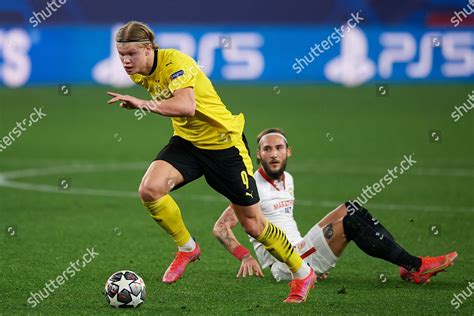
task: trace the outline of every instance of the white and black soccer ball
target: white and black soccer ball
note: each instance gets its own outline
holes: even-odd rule
[[[146,297],[146,288],[143,279],[137,274],[132,271],[125,270],[116,272],[109,277],[105,285],[105,300],[112,306],[119,308],[126,308],[131,307],[135,308],[141,305],[144,301]]]

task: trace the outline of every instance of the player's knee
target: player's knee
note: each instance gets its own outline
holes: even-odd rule
[[[150,202],[151,201],[155,201],[159,199],[168,193],[170,191],[166,191],[165,188],[157,183],[153,183],[142,181],[142,182],[139,187],[139,192],[140,198],[144,201]]]
[[[254,218],[249,218],[241,220],[241,224],[248,235],[253,236],[251,237],[256,238],[260,236],[263,231],[264,227],[264,223],[260,223]]]
[[[245,230],[247,234],[254,238],[258,238],[260,236],[261,232],[257,227],[257,225],[246,225],[245,227],[244,225],[244,230]]]
[[[153,192],[149,187],[142,184],[141,184],[138,191],[139,193],[139,195],[142,201],[149,202],[156,200],[157,200],[154,196]]]

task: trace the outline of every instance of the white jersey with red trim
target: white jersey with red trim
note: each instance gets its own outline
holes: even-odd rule
[[[294,196],[294,186],[293,177],[288,172],[284,172],[284,175],[281,181],[273,181],[264,171],[261,166],[254,175],[259,193],[260,197],[260,203],[263,214],[268,220],[280,228],[286,235],[289,241],[295,246],[295,250],[301,255],[305,254],[304,262],[308,263],[315,272],[320,273],[326,272],[336,265],[338,257],[334,255],[323,234],[321,227],[316,223],[303,238],[300,233],[293,216]],[[263,245],[252,238],[250,238],[256,254],[257,259],[263,269],[270,267],[274,278],[278,281],[292,279],[292,275],[287,266],[276,259],[265,249]]]
[[[272,180],[265,172],[261,166],[255,173],[254,176],[257,186],[260,198],[260,204],[264,216],[271,222],[282,230],[286,234],[288,239],[293,245],[299,242],[303,239],[299,231],[293,216],[294,199],[294,183],[292,175],[285,171],[281,181]],[[251,237],[251,241],[255,249],[263,246]]]

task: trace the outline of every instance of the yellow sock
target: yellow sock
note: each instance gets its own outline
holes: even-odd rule
[[[169,194],[167,194],[158,200],[150,202],[144,202],[145,206],[149,211],[154,220],[170,235],[171,235],[176,242],[178,246],[182,246],[191,239],[191,236],[184,224],[179,207],[173,199]]]
[[[296,272],[302,267],[303,261],[299,255],[294,249],[293,245],[289,242],[286,236],[278,227],[267,221],[264,229],[261,235],[257,237],[257,241],[263,244],[266,250],[268,250],[274,257],[280,261],[285,263],[289,268],[291,272]]]

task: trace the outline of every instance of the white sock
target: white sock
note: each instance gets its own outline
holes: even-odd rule
[[[293,273],[292,274],[292,278],[295,279],[302,279],[308,276],[311,271],[311,269],[304,261],[303,264],[299,270]]]
[[[190,252],[194,250],[196,246],[196,244],[193,238],[191,237],[183,246],[179,246],[178,248],[180,252]]]

